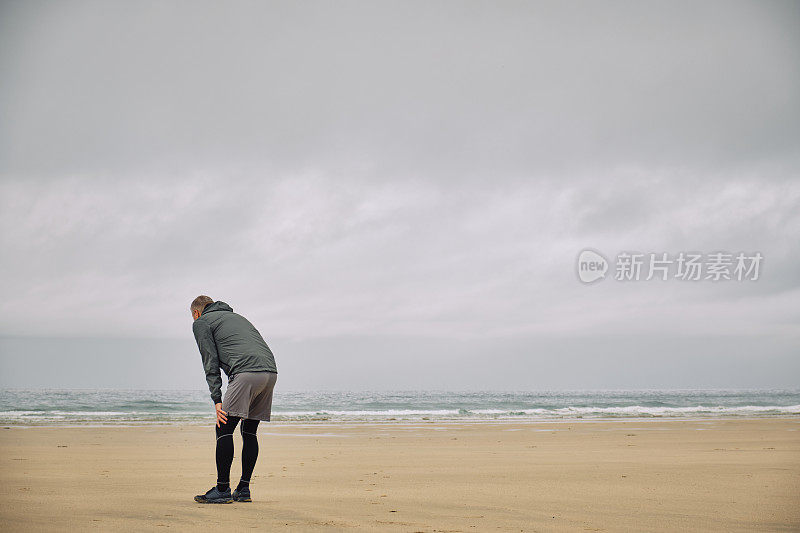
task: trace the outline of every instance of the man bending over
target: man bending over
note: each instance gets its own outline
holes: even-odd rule
[[[234,501],[251,502],[249,484],[258,455],[257,428],[260,420],[270,421],[273,391],[277,377],[277,370],[273,354],[256,328],[244,317],[235,313],[229,305],[220,301],[214,302],[209,296],[198,296],[191,304],[190,308],[193,318],[193,332],[201,354],[207,382],[216,411],[216,452],[217,484],[203,495],[195,496],[195,501],[202,503],[230,503]],[[241,419],[242,451],[242,476],[237,488],[231,494],[229,477],[234,452],[232,434]],[[224,400],[222,398],[220,368],[228,375],[228,386]]]

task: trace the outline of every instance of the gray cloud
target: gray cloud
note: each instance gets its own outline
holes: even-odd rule
[[[189,336],[188,301],[201,292],[229,302],[263,328],[301,369],[313,368],[327,343],[347,367],[375,358],[389,366],[392,342],[419,346],[414,355],[440,373],[465,344],[499,348],[511,360],[569,345],[576,357],[606,339],[634,335],[640,341],[619,344],[628,354],[652,344],[652,357],[628,377],[633,384],[680,349],[697,351],[702,338],[717,359],[743,338],[742,347],[775,340],[769,351],[780,368],[761,377],[776,382],[800,344],[795,325],[799,317],[800,167],[800,7],[790,2],[649,3],[455,2],[385,3],[272,3],[90,2],[5,2],[0,9],[0,277],[6,281],[0,306],[0,335],[123,339],[173,339]],[[766,257],[762,279],[754,283],[602,283],[588,288],[576,282],[574,258],[587,245],[605,252],[760,251]],[[8,371],[21,341],[7,342],[0,358]],[[494,379],[518,387],[511,366]],[[157,353],[183,352],[166,340]],[[470,374],[455,380],[467,386],[480,378]],[[613,339],[602,352],[611,358]],[[747,383],[744,373],[730,383]]]
[[[586,171],[628,164],[738,168],[742,164],[796,155],[800,110],[800,41],[796,29],[800,16],[796,3],[721,2],[641,4],[629,1],[590,5],[560,2],[312,3],[240,3],[236,8],[197,2],[72,2],[55,7],[46,2],[4,3],[0,64],[6,80],[0,90],[3,120],[1,169],[8,175],[61,175],[73,173],[111,176],[168,169],[178,172],[240,168],[249,173],[296,172],[308,167],[392,178],[414,175],[454,181],[518,176],[524,179],[579,169]]]

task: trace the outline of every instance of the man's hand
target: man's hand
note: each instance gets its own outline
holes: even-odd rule
[[[216,415],[216,423],[217,427],[220,427],[220,424],[227,424],[227,413],[222,410],[222,403],[215,403]]]

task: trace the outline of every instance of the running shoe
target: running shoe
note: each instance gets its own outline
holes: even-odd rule
[[[249,488],[243,488],[240,490],[233,490],[233,500],[240,502],[252,502]]]
[[[232,503],[233,499],[231,493],[230,488],[223,492],[219,491],[215,485],[203,495],[195,495],[194,500],[199,503],[214,504],[221,504]]]

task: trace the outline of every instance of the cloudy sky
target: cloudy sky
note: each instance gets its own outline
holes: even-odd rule
[[[227,302],[256,324],[276,354],[282,389],[495,389],[797,386],[800,366],[800,7],[797,2],[549,2],[479,1],[327,2],[3,1],[0,8],[0,386],[205,388],[187,305],[200,293]],[[764,257],[758,281],[616,281],[612,277],[586,286],[576,276],[576,255],[587,247],[613,258],[620,252],[760,252]]]

